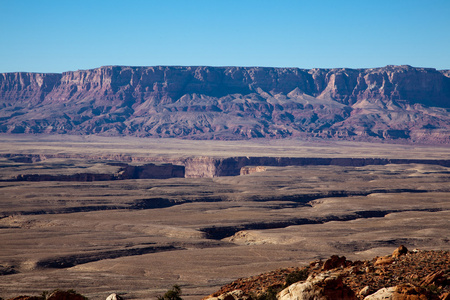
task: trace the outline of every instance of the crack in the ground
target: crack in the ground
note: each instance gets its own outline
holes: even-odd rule
[[[275,196],[259,198],[251,199],[257,202],[282,201],[288,201],[297,203],[301,204],[305,204],[311,201],[320,199],[325,198],[337,198],[344,197],[361,196],[365,196],[376,193],[394,193],[392,194],[401,193],[418,193],[437,192],[435,191],[419,189],[373,189],[375,190],[361,191],[352,191],[338,190],[322,192],[305,194],[284,196]],[[445,191],[446,192],[450,192],[450,189]]]
[[[92,253],[77,254],[50,258],[39,261],[36,265],[37,267],[46,268],[69,268],[78,265],[102,260],[107,259],[112,259],[121,257],[134,256],[165,251],[184,250],[184,248],[176,247],[172,245],[166,246],[151,246],[139,248],[122,249],[118,250],[101,251]]]
[[[395,247],[399,245],[408,245],[408,247],[413,247],[422,244],[426,241],[426,244],[430,246],[436,243],[436,239],[423,237],[415,238],[408,237],[406,238],[384,239],[370,241],[364,240],[353,241],[349,242],[337,241],[331,241],[329,244],[338,250],[344,252],[360,252],[368,250],[375,248],[384,247]],[[444,237],[438,242],[445,244],[449,244],[449,239]]]
[[[357,211],[349,214],[338,216],[337,215],[313,218],[296,218],[280,221],[262,222],[243,224],[232,226],[214,226],[201,228],[200,230],[206,234],[206,238],[214,240],[220,240],[232,236],[236,233],[243,230],[261,230],[285,228],[290,226],[316,224],[322,224],[333,221],[350,221],[359,219],[376,218],[384,217],[390,213],[409,212],[431,212],[442,211],[442,209],[434,208],[432,209],[419,209],[397,210],[375,210]]]
[[[134,201],[120,205],[96,205],[67,207],[56,209],[24,211],[16,211],[11,213],[5,212],[0,216],[0,219],[13,215],[31,215],[54,214],[63,214],[85,212],[113,210],[139,210],[165,208],[190,203],[206,203],[227,201],[226,197],[215,196],[198,198],[194,200],[190,199],[180,199],[182,200],[163,198],[156,198],[138,199]],[[355,196],[365,196],[376,193],[390,194],[405,193],[418,193],[441,192],[450,192],[450,189],[429,190],[417,189],[374,189],[366,191],[352,191],[338,190],[315,193],[293,195],[267,196],[263,197],[259,196],[250,198],[247,200],[257,202],[269,202],[273,201],[282,202],[286,202],[286,205],[278,204],[278,208],[292,207],[293,208],[306,205],[311,201],[326,198],[354,197]]]

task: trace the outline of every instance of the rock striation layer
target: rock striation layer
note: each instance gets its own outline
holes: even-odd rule
[[[166,66],[148,67],[107,66],[95,69],[66,72],[61,74],[9,73],[0,74],[0,132],[13,133],[60,133],[79,134],[128,135],[148,137],[180,137],[194,139],[228,139],[301,137],[308,138],[312,137],[354,140],[395,140],[432,143],[450,143],[450,79],[448,70],[440,71],[433,69],[404,66],[391,66],[369,69],[314,69],[243,67],[170,67]]]

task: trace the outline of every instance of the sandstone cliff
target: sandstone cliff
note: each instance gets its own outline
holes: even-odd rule
[[[370,140],[397,139],[409,141],[450,143],[450,118],[448,112],[450,105],[450,84],[449,71],[403,66],[392,66],[370,69],[320,69],[228,67],[135,67],[108,66],[90,70],[82,70],[60,74],[14,73],[0,74],[0,132],[17,133],[53,133],[127,135],[159,137],[180,137],[196,139],[235,139],[265,137],[277,138],[294,136]]]

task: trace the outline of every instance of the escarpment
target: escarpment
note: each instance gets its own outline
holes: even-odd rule
[[[322,157],[252,157],[248,156],[226,157],[219,158],[207,156],[190,157],[186,158],[178,157],[169,158],[155,157],[143,157],[123,155],[107,155],[97,156],[93,155],[43,154],[28,155],[20,154],[1,154],[0,157],[4,157],[11,161],[29,164],[56,158],[77,159],[104,160],[108,164],[116,164],[119,169],[116,173],[98,173],[80,172],[68,175],[30,174],[20,174],[13,180],[26,181],[96,181],[130,179],[162,179],[179,177],[196,178],[245,175],[265,171],[267,167],[306,166],[312,165],[358,167],[370,165],[405,164],[415,164],[436,165],[450,167],[450,159],[414,159],[380,158]],[[133,162],[138,165],[127,164]]]
[[[186,177],[210,177],[243,175],[264,170],[266,166],[282,167],[287,166],[327,165],[346,166],[360,167],[370,165],[405,164],[424,164],[439,165],[449,167],[450,161],[444,159],[440,160],[414,159],[400,159],[378,158],[331,158],[309,157],[233,157],[223,158],[198,157],[186,159],[184,164],[186,169]],[[256,170],[250,170],[247,166],[259,166],[253,168]]]
[[[68,174],[49,174],[35,173],[21,174],[9,179],[4,179],[1,181],[69,181],[80,182],[103,181],[117,180],[136,179],[157,179],[180,178],[185,177],[185,167],[183,166],[166,163],[167,164],[156,164],[150,163],[142,165],[129,165],[124,163],[122,164],[118,163],[118,167],[120,167],[116,173],[90,173],[88,172]]]
[[[0,132],[11,133],[44,133],[99,134],[110,136],[127,135],[146,137],[179,137],[191,139],[220,139],[277,138],[294,137],[340,139],[369,141],[392,140],[427,143],[450,143],[450,118],[447,111],[450,107],[450,79],[447,71],[407,66],[391,66],[369,69],[316,69],[241,67],[140,67],[108,66],[90,70],[81,70],[59,74],[9,73],[0,74]]]

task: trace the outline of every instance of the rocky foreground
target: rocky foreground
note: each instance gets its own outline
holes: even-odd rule
[[[312,261],[308,267],[297,267],[282,269],[248,278],[239,279],[223,287],[217,292],[203,300],[262,300],[276,299],[280,300],[309,299],[362,299],[367,300],[390,299],[439,299],[446,300],[450,299],[450,251],[423,251],[417,250],[409,251],[402,245],[391,255],[376,258],[366,261],[348,261],[345,257],[333,256],[325,261]]]
[[[344,256],[340,257],[335,255],[325,261],[314,261],[305,267],[295,267],[278,270],[248,278],[241,278],[223,287],[218,291],[202,300],[320,300],[355,300],[359,299],[368,300],[425,300],[429,299],[444,300],[450,299],[450,251],[426,251],[418,250],[408,251],[406,247],[400,246],[393,254],[364,261],[349,261]],[[84,300],[88,299],[72,290],[66,291],[57,290],[51,293],[44,292],[41,296],[18,296],[9,300]],[[174,289],[157,298],[163,300],[174,300],[181,299],[179,287],[174,285]],[[111,294],[105,300],[123,300],[124,298],[116,294]]]
[[[0,133],[50,133],[83,135],[98,134],[107,136],[180,137],[188,139],[216,139],[221,140],[257,138],[286,138],[299,137],[305,139],[317,138],[368,141],[391,141],[450,144],[450,118],[448,112],[450,105],[450,71],[406,66],[390,66],[368,69],[316,69],[237,67],[172,67],[166,66],[146,67],[108,66],[95,69],[66,72],[61,74],[9,73],[0,74]]]

